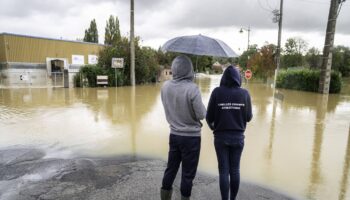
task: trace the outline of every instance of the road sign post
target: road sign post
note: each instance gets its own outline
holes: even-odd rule
[[[112,65],[111,67],[115,69],[115,74],[116,88],[117,86],[117,68],[124,68],[124,58],[112,58]]]

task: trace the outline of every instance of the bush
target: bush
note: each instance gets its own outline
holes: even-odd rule
[[[97,81],[96,79],[97,75],[107,75],[108,77],[108,86],[114,87],[116,86],[115,69],[113,68],[103,68],[98,65],[87,65],[80,68],[79,72],[75,75],[74,79],[74,83],[75,87],[83,87],[81,86],[90,87],[97,87]],[[123,86],[127,84],[126,81],[127,81],[124,75],[123,74],[125,70],[123,69],[117,69],[117,76],[118,86]]]
[[[282,88],[298,90],[314,92],[318,92],[319,84],[320,71],[318,70],[300,69],[296,70],[290,69],[288,70],[280,71],[277,78],[276,83],[276,87],[278,88]],[[341,89],[342,85],[341,76],[339,72],[333,72],[332,70],[331,74],[330,91],[328,92],[333,93],[339,93]]]
[[[96,65],[87,65],[85,66],[80,68],[79,72],[76,74],[74,78],[74,82],[76,87],[86,86],[91,87],[97,87],[96,80],[97,75],[106,75],[106,72],[100,67]],[[85,81],[86,78],[86,83]],[[84,80],[81,80],[82,79]]]

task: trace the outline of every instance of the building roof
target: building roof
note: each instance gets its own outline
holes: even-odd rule
[[[94,45],[105,46],[109,46],[107,45],[101,44],[88,42],[80,41],[71,40],[59,39],[44,37],[33,36],[25,35],[10,33],[2,32],[4,33],[0,33],[0,35],[6,35],[11,36],[24,37],[28,38],[43,39],[47,40],[60,41],[69,42],[85,44]]]

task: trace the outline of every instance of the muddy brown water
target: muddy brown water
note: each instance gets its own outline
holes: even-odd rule
[[[28,145],[39,146],[48,150],[48,157],[69,157],[78,155],[91,156],[114,156],[128,154],[151,157],[166,160],[167,156],[169,131],[160,99],[160,84],[131,87],[109,88],[76,88],[72,89],[52,88],[0,89],[0,148],[16,145]],[[242,158],[241,168],[242,178],[304,199],[337,199],[341,200],[350,199],[350,92],[348,79],[341,94],[327,96],[313,93],[288,90],[278,90],[274,99],[274,89],[267,85],[250,83],[242,85],[250,91],[252,98],[254,119],[247,126],[245,147]],[[212,174],[217,174],[217,163],[213,143],[213,135],[205,123],[202,132],[202,145],[199,169]],[[212,76],[205,78],[201,78],[197,80],[205,106],[208,101],[210,93],[220,82],[220,76]]]

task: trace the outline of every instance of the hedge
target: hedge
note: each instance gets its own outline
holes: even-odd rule
[[[89,87],[97,87],[97,81],[96,79],[97,75],[107,75],[108,77],[108,86],[115,86],[115,73],[114,69],[110,68],[108,69],[104,69],[96,65],[87,65],[85,66],[80,68],[79,72],[75,75],[74,79],[74,83],[75,87],[80,87],[84,85],[84,86]],[[118,86],[124,86],[126,81],[120,69],[117,72]],[[81,78],[87,82],[82,83],[82,82]]]
[[[319,84],[320,71],[318,70],[300,69],[297,70],[293,69],[288,69],[290,70],[286,70],[280,71],[277,77],[276,83],[276,87],[278,88],[282,88],[298,90],[314,92],[318,92]],[[330,90],[328,91],[331,93],[340,93],[342,85],[341,73],[332,71],[331,74]]]

